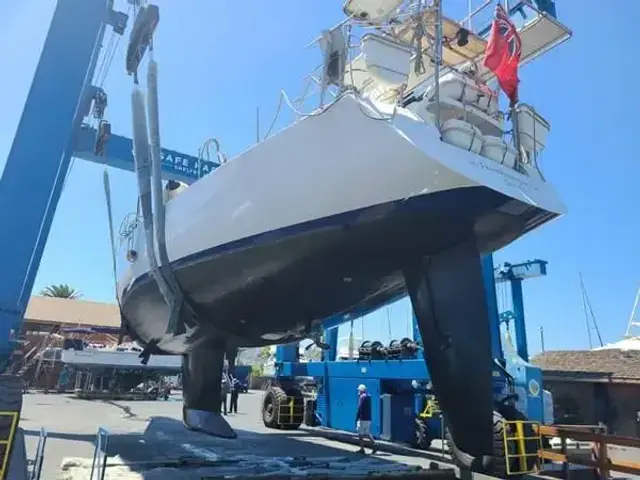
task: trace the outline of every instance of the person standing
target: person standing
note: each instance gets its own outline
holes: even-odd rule
[[[230,375],[231,384],[230,387],[230,413],[238,413],[238,400],[240,387],[240,383],[238,379],[232,375]]]
[[[357,389],[358,395],[358,407],[356,415],[356,428],[360,443],[359,453],[365,453],[365,437],[369,440],[372,450],[371,454],[375,454],[378,450],[378,446],[371,433],[371,398],[366,389],[366,385],[360,384]]]
[[[221,387],[221,408],[224,415],[227,415],[227,396],[230,390],[230,382],[229,377],[224,370],[222,374]]]

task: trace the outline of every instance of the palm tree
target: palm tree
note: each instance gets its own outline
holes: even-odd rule
[[[56,285],[50,285],[44,288],[40,293],[40,295],[47,297],[61,298],[72,299],[76,299],[82,296],[80,292],[66,284],[60,284]]]

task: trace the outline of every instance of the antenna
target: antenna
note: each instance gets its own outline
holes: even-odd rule
[[[580,272],[579,275],[581,289],[583,304],[583,308],[588,336],[589,348],[592,349],[593,347],[591,333],[591,323],[593,323],[593,329],[595,330],[600,346],[604,346],[599,330],[593,309],[591,304],[583,281],[582,275]]]
[[[261,138],[260,131],[260,109],[258,105],[256,108],[256,144],[260,143]]]
[[[640,326],[640,320],[634,318],[640,301],[640,287],[637,292],[632,310],[629,319],[627,329],[625,334],[625,338],[630,338],[636,336],[640,336],[640,335],[633,335],[634,327],[639,330]]]
[[[540,326],[539,328],[540,334],[541,350],[544,354],[545,350],[544,335],[544,331],[543,326]]]

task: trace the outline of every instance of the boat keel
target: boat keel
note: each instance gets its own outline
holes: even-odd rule
[[[236,433],[221,414],[221,384],[224,361],[226,352],[224,344],[209,342],[203,342],[194,347],[189,353],[183,355],[182,364],[183,388],[183,422],[188,428],[218,437],[232,439],[237,437]]]
[[[432,383],[457,448],[466,458],[473,457],[472,465],[467,465],[474,471],[484,471],[490,465],[493,453],[493,423],[492,358],[489,322],[482,272],[481,259],[475,243],[470,242],[421,259],[404,271],[406,285],[423,341],[425,359]]]

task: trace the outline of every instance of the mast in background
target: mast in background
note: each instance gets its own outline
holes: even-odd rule
[[[632,310],[630,315],[626,332],[624,336],[625,338],[640,337],[640,320],[636,319],[635,316],[638,306],[640,302],[640,287],[637,292]],[[632,334],[635,332],[637,333],[636,335]]]
[[[592,327],[592,323],[597,336],[598,342],[600,347],[604,346],[602,339],[592,307],[583,281],[582,275],[583,274],[579,273],[580,284],[582,296],[583,304],[583,309],[585,317],[585,321],[588,335],[589,347],[591,349],[593,348],[592,335],[591,337]]]

